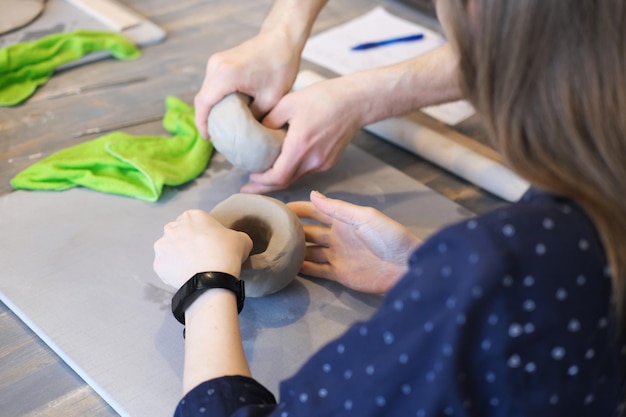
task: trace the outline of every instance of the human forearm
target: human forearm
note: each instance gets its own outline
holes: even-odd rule
[[[341,78],[351,96],[350,100],[354,109],[360,116],[360,125],[364,126],[387,118],[400,115],[427,106],[454,100],[461,98],[462,94],[457,78],[457,62],[449,45],[445,45],[430,52],[407,61],[394,65],[356,73]]]
[[[310,0],[306,1],[294,0],[276,0],[262,25],[260,33],[270,33],[281,34],[298,56],[299,56],[310,33],[314,22],[322,8],[326,5],[327,0]]]
[[[200,296],[185,312],[186,329],[183,390],[185,394],[204,381],[228,375],[251,376],[241,341],[235,296],[230,290],[222,289],[212,289]]]

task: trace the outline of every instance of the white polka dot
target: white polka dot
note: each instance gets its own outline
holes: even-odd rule
[[[584,402],[584,404],[587,405],[591,404],[594,400],[594,396],[593,394],[589,394],[585,397]]]
[[[206,408],[204,407],[200,407],[198,411],[201,413],[205,413],[206,412]]]
[[[573,376],[577,375],[579,370],[577,366],[575,365],[573,365],[569,367],[567,371],[568,375]]]
[[[384,407],[386,403],[386,399],[385,398],[381,396],[377,396],[375,400],[376,404],[380,407]]]
[[[326,362],[323,366],[323,370],[325,373],[329,373],[331,370],[331,365],[327,363]]]
[[[450,309],[453,309],[456,305],[456,299],[453,295],[446,300],[446,307]]]
[[[523,333],[523,329],[521,325],[517,323],[512,323],[509,327],[508,332],[510,337],[514,337],[513,338],[521,336]]]
[[[345,410],[349,411],[350,410],[353,408],[353,402],[351,400],[347,400],[344,402],[344,406]]]
[[[579,331],[581,326],[579,321],[576,319],[571,319],[568,324],[568,330],[571,332],[575,332]]]
[[[368,334],[368,330],[366,326],[362,326],[359,328],[359,332],[361,336],[366,336]]]
[[[207,392],[208,395],[211,396],[215,393],[215,389],[209,389]]]
[[[412,391],[412,389],[410,385],[406,384],[404,384],[403,386],[402,384],[401,391],[404,393],[402,394],[409,395]]]
[[[547,250],[546,246],[542,243],[538,243],[535,248],[535,253],[536,251],[537,255],[545,255],[545,254]]]
[[[512,225],[508,224],[502,228],[502,232],[505,236],[510,237],[514,236],[515,234],[515,229]]]
[[[308,394],[304,393],[303,393],[301,394],[300,394],[299,398],[300,402],[302,402],[303,403],[308,401]]]
[[[287,417],[289,416],[288,411],[287,413],[286,411],[282,413],[281,416],[282,417]],[[282,403],[281,405],[283,405]]]
[[[470,264],[476,264],[478,263],[480,258],[478,254],[477,253],[473,253],[469,256],[468,260]]]
[[[324,388],[321,388],[318,392],[319,397],[322,398],[326,398],[328,394],[328,390]]]
[[[585,358],[587,359],[591,359],[594,358],[595,354],[595,353],[594,349],[588,349],[585,354]]]
[[[345,345],[343,344],[339,344],[337,347],[337,351],[339,354],[343,354],[345,351]]]
[[[531,312],[535,310],[536,306],[535,302],[532,300],[526,300],[523,304],[523,309],[528,312]]]
[[[551,405],[555,405],[558,404],[559,400],[559,397],[555,394],[549,398],[549,402]]]
[[[495,382],[496,378],[495,374],[492,372],[488,372],[485,376],[486,381],[490,383],[491,383]]]
[[[514,354],[510,356],[507,362],[507,365],[512,368],[518,368],[521,364],[521,359],[519,355],[515,354]]]
[[[501,403],[497,397],[492,397],[489,402],[491,406],[496,407]]]
[[[551,356],[556,360],[561,360],[565,356],[565,352],[566,353],[564,348],[560,346],[556,346],[558,347],[554,347],[551,352]]]
[[[509,277],[508,275],[504,277],[502,281],[502,285],[505,287],[511,287],[513,284],[514,280],[510,275]]]
[[[239,400],[239,402],[244,403],[247,401],[245,397],[242,396],[238,398]]]
[[[445,277],[449,277],[450,276],[452,272],[452,268],[449,266],[443,266],[441,270],[441,275]]]
[[[409,359],[408,355],[403,353],[399,356],[398,361],[402,364],[406,364],[408,363]]]
[[[421,409],[416,413],[416,415],[418,417],[426,417],[426,413],[425,410]]]
[[[581,251],[585,251],[589,249],[590,244],[589,243],[586,239],[580,239],[578,245],[578,246]]]
[[[577,285],[581,286],[585,284],[586,282],[586,277],[583,275],[579,275],[576,280]]]
[[[563,205],[562,208],[561,207],[563,213],[567,214],[571,213],[572,210],[570,206],[568,205]]]
[[[524,325],[524,329],[525,333],[529,334],[534,332],[535,328],[534,324],[529,322]]]
[[[365,372],[369,375],[373,375],[375,372],[375,367],[372,365],[368,365],[365,370]]]
[[[396,300],[393,305],[395,311],[400,312],[404,309],[404,305],[403,301],[400,300]]]
[[[433,330],[434,326],[432,322],[429,321],[424,324],[424,330],[427,332],[431,332]]]
[[[491,325],[495,325],[497,324],[499,319],[497,315],[495,314],[491,314],[488,318],[488,323]]]
[[[447,252],[447,247],[446,243],[442,243],[444,242],[440,243],[439,243],[438,247],[438,251],[439,253],[443,253]]]
[[[598,323],[598,327],[600,328],[604,328],[607,327],[608,323],[608,319],[606,318],[601,318]]]
[[[347,379],[351,379],[352,375],[352,371],[350,370],[346,370],[344,373],[344,379],[349,380]]]
[[[562,301],[566,300],[568,296],[567,292],[565,289],[561,288],[559,288],[556,293],[556,296],[557,300]]]
[[[420,299],[421,298],[421,294],[420,291],[416,290],[412,290],[410,294],[410,296],[411,300],[416,301]]]
[[[547,230],[552,230],[554,227],[554,222],[553,220],[549,218],[545,218],[542,223],[544,228]]]
[[[383,340],[386,345],[390,345],[393,344],[394,340],[394,336],[393,333],[389,332],[384,332],[383,335]]]
[[[484,350],[489,350],[492,346],[492,342],[488,339],[486,339],[481,342],[481,348]]]
[[[533,362],[528,362],[525,366],[524,368],[526,372],[531,373],[535,372],[536,370],[536,364]]]
[[[478,225],[477,221],[473,219],[470,219],[466,224],[468,229],[473,230],[474,228],[475,230]]]
[[[530,287],[534,285],[535,281],[534,277],[530,276],[526,276],[523,280],[523,285],[527,287]]]

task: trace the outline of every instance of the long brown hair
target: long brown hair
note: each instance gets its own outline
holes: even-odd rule
[[[438,0],[443,2],[452,38],[451,43],[458,53],[461,82],[467,96],[483,117],[487,132],[510,166],[534,185],[578,201],[591,217],[598,230],[607,254],[615,299],[621,321],[622,335],[626,324],[626,37],[626,1],[619,0]]]

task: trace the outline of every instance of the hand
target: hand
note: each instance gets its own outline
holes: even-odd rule
[[[252,247],[252,241],[247,234],[226,228],[207,213],[201,210],[187,210],[174,221],[167,224],[164,228],[164,235],[154,245],[155,256],[153,267],[158,276],[166,283],[178,289],[190,278],[198,272],[213,271],[228,273],[238,277],[240,273],[242,264],[247,258]]]
[[[294,49],[288,41],[282,37],[280,33],[270,31],[262,33],[234,48],[214,54],[209,58],[202,87],[195,97],[195,122],[200,133],[204,138],[208,138],[207,118],[212,107],[224,97],[229,94],[237,91],[253,97],[250,108],[257,119],[261,119],[291,87],[296,77],[299,64],[299,51]]]
[[[383,293],[390,289],[408,270],[408,258],[421,242],[419,238],[412,234],[407,228],[373,208],[359,206],[342,201],[328,198],[315,191],[311,193],[311,202],[294,202],[287,204],[299,217],[316,220],[322,224],[303,224],[306,240],[312,246],[308,246],[304,262],[300,271],[303,274],[336,281],[351,289],[371,293]]]
[[[356,132],[362,125],[362,111],[355,101],[356,96],[351,94],[351,86],[339,78],[318,83],[298,91],[285,95],[263,120],[264,125],[271,128],[280,128],[288,124],[288,130],[280,153],[272,168],[262,173],[251,174],[249,183],[243,186],[241,192],[262,193],[285,188],[299,178],[306,174],[328,170],[334,165],[350,142]]]

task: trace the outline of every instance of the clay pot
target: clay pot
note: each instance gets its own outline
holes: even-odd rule
[[[256,120],[249,107],[250,97],[240,93],[233,93],[225,97],[212,108],[207,121],[208,132],[214,146],[233,165],[250,172],[264,172],[272,166],[280,152],[286,131],[281,129],[269,129]]]
[[[299,219],[285,204],[276,199],[265,196],[239,193],[233,195],[214,207],[210,214],[226,227],[247,233],[253,241],[253,247],[249,257],[242,267],[241,278],[245,283],[246,296],[253,297],[260,297],[274,293],[286,287],[297,275],[305,256],[305,241],[303,229]]]

